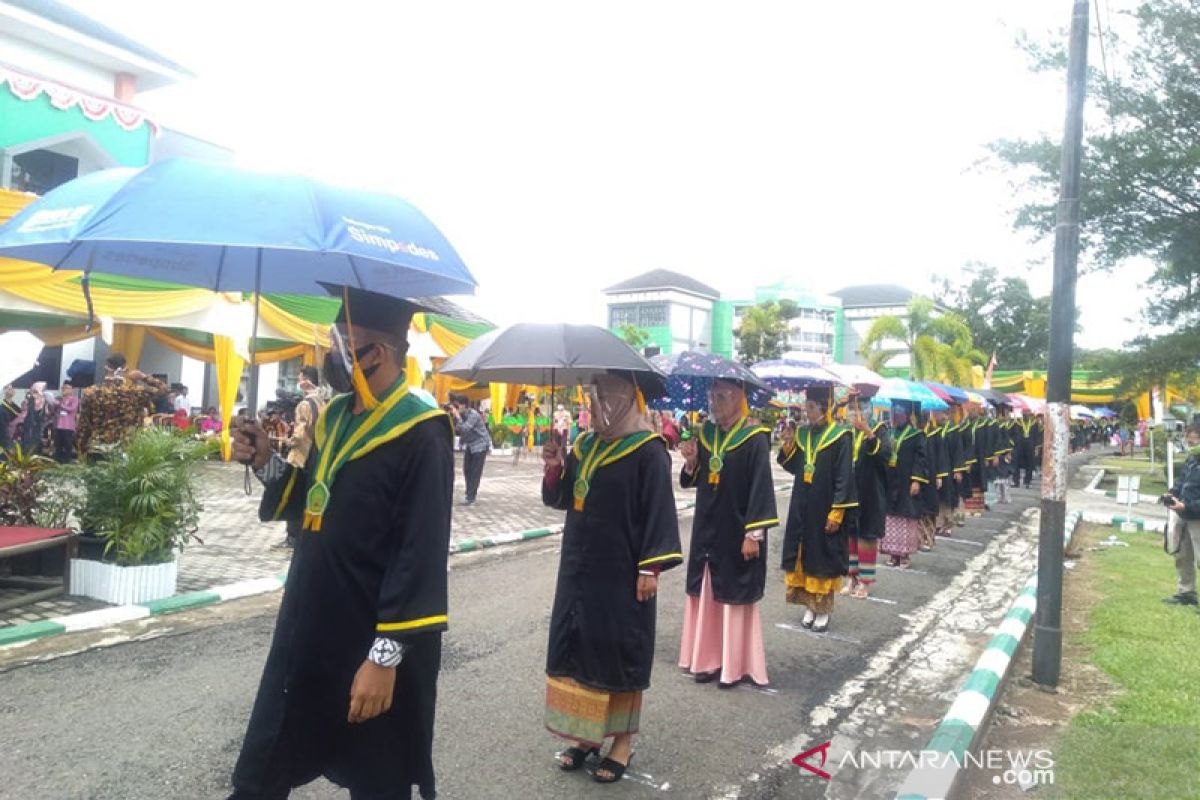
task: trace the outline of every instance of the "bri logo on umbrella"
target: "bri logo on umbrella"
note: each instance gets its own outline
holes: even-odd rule
[[[390,234],[391,230],[383,226],[373,225],[357,221],[346,217],[341,218],[347,225],[347,230],[350,236],[357,242],[374,246],[387,250],[391,253],[401,252],[435,261],[440,261],[438,254],[433,250],[410,243],[402,242],[383,234]]]

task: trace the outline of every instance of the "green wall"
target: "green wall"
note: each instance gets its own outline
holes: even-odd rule
[[[733,332],[734,308],[732,301],[719,300],[714,303],[711,319],[711,351],[715,354],[728,358],[734,358],[733,347],[734,337]]]
[[[662,354],[668,354],[672,352],[672,336],[670,327],[664,326],[662,327],[648,327],[640,329],[647,333],[649,338],[645,346],[655,345],[659,347]],[[610,328],[610,331],[619,337],[621,333],[620,329],[616,328]]]
[[[133,131],[126,131],[110,118],[94,121],[87,119],[78,106],[64,111],[54,108],[45,94],[32,101],[20,100],[5,88],[0,88],[0,147],[9,147],[67,133],[85,132],[120,164],[126,166],[145,166],[149,161],[150,129],[145,123]]]

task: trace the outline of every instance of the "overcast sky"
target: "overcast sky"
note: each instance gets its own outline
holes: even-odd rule
[[[601,288],[653,267],[687,272],[732,296],[788,276],[826,292],[851,283],[898,282],[923,291],[934,274],[955,273],[965,262],[980,261],[1028,278],[1036,291],[1049,292],[1052,241],[1031,243],[1010,225],[1016,200],[1010,177],[983,162],[996,138],[1061,133],[1065,104],[1064,76],[1031,74],[1014,41],[1022,30],[1040,39],[1066,30],[1071,0],[942,0],[838,2],[520,2],[237,2],[171,3],[160,0],[74,0],[79,8],[185,64],[199,77],[187,84],[141,95],[140,102],[166,124],[230,146],[243,165],[293,171],[401,194],[426,212],[453,242],[481,285],[470,305],[501,324],[524,320],[602,320]],[[1117,346],[1133,332],[1143,270],[1083,279],[1080,289],[1084,347]],[[1101,0],[1103,21],[1116,23],[1127,0]]]

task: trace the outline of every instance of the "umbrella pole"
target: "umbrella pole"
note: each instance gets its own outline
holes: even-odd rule
[[[250,365],[250,378],[248,390],[248,399],[249,419],[252,425],[257,419],[258,379],[258,370],[256,362],[260,299],[261,295],[262,249],[258,248],[256,256],[254,302],[254,318],[249,345]],[[245,468],[244,487],[246,495],[252,494],[251,466],[247,464]]]
[[[258,371],[256,361],[261,291],[262,253],[261,248],[257,251],[254,296],[254,306],[253,325],[249,344],[250,364],[251,369],[248,393],[248,407],[253,421],[257,418],[258,393]]]

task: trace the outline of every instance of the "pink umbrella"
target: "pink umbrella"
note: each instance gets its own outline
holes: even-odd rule
[[[832,373],[843,383],[849,386],[863,398],[871,398],[877,393],[884,380],[881,376],[865,367],[860,365],[831,364],[823,365],[824,369]]]

